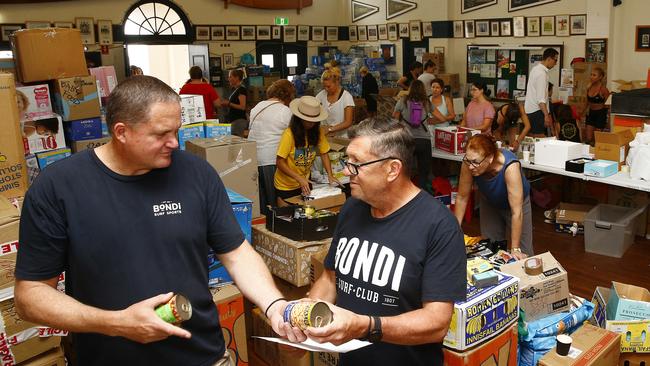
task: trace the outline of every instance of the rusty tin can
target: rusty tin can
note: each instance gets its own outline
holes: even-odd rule
[[[192,308],[191,304],[187,298],[180,294],[176,294],[165,304],[161,305],[155,309],[156,314],[164,321],[173,324],[177,324],[190,319],[192,315]]]
[[[322,327],[327,325],[332,322],[333,314],[329,307],[325,302],[291,301],[287,305],[284,312],[284,321],[303,330],[307,329],[309,327]]]

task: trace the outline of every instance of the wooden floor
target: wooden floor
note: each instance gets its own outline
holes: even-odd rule
[[[544,223],[543,210],[533,205],[533,240],[535,253],[550,251],[568,272],[569,284],[571,293],[591,300],[594,291],[596,286],[611,287],[611,281],[615,281],[650,288],[650,240],[638,237],[621,259],[585,252],[584,247],[584,236],[580,235],[573,237],[568,234],[556,233],[551,224]],[[478,218],[474,218],[470,224],[464,223],[463,228],[467,235],[480,235]]]

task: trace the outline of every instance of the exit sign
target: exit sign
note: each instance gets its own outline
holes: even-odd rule
[[[279,26],[289,25],[289,21],[288,18],[282,17],[275,17],[275,25],[281,25]]]

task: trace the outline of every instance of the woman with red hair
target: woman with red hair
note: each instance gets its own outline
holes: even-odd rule
[[[532,234],[532,220],[530,198],[530,184],[524,176],[518,159],[512,152],[505,148],[497,149],[496,142],[492,136],[481,134],[471,137],[468,143],[461,170],[455,208],[455,216],[461,225],[471,191],[472,185],[476,182],[480,195],[480,220],[481,236],[495,241],[506,240],[506,232],[510,232],[510,252],[518,259],[533,255]]]

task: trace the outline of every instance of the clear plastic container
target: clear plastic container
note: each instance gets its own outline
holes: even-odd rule
[[[642,213],[645,207],[639,208],[628,208],[619,206],[604,204],[599,204],[589,211],[585,217],[584,223],[585,251],[598,254],[614,257],[621,258],[625,252],[634,241],[635,233],[635,218]]]

